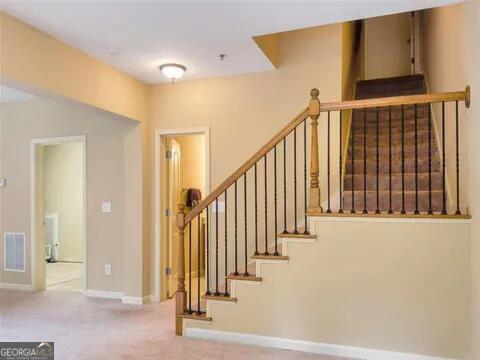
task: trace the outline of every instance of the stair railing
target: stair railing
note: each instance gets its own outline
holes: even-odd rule
[[[431,217],[460,216],[468,216],[466,204],[461,204],[459,102],[464,102],[467,109],[470,103],[470,89],[468,85],[464,91],[365,99],[321,104],[320,113],[326,113],[327,126],[327,177],[326,214],[394,216],[416,216],[423,215]],[[330,118],[337,111],[340,115],[339,128],[343,125],[341,117],[342,110],[353,110],[347,144],[342,143],[342,130],[337,141],[339,148],[339,169],[337,178],[338,190],[338,202],[336,208],[331,205],[333,196],[329,187],[333,179],[330,172],[331,156]],[[309,211],[309,216],[323,213],[318,209]],[[348,149],[347,158],[342,158],[344,146]],[[450,126],[454,128],[453,132],[448,132]],[[413,148],[412,154],[406,151]]]
[[[420,115],[428,114],[428,160],[422,159],[422,166],[428,168],[428,176],[429,196],[427,216],[442,216],[447,215],[445,104],[453,101],[455,105],[455,164],[456,207],[454,216],[463,216],[460,207],[459,154],[459,102],[463,101],[469,108],[470,94],[468,86],[465,91],[435,94],[415,95],[326,103],[320,103],[318,89],[312,89],[309,106],[303,110],[258,151],[188,213],[183,204],[179,205],[176,221],[179,230],[177,290],[176,297],[176,335],[182,335],[184,318],[206,319],[203,300],[212,299],[231,301],[227,279],[255,280],[255,276],[250,269],[250,259],[281,259],[278,236],[300,236],[309,234],[307,215],[341,215],[347,212],[357,215],[355,195],[363,191],[363,214],[369,214],[368,201],[373,202],[377,216],[408,215],[405,206],[405,169],[406,155],[404,151],[406,127],[405,115],[413,113],[413,132],[415,141],[414,174],[415,183],[414,192],[415,208],[412,215],[420,216],[418,188],[418,134],[417,127]],[[440,154],[442,189],[442,201],[440,214],[434,215],[435,208],[432,203],[432,170],[433,156]],[[367,149],[367,124],[374,127],[375,152],[374,161],[368,163],[375,168],[374,184],[367,184]],[[336,210],[332,205],[331,151],[338,148],[338,205]],[[379,171],[388,172],[388,209],[381,208],[379,201]],[[440,104],[440,117],[437,121],[441,128],[440,150],[434,152],[432,114],[436,111],[431,104]],[[392,136],[397,136],[400,131],[401,141],[397,141],[401,150],[401,169],[395,173],[392,168]],[[351,109],[353,113],[349,132],[350,144],[342,144],[342,110]],[[380,160],[379,143],[379,125],[388,127],[387,159]],[[361,150],[364,159],[355,159],[355,130],[359,122],[364,128]],[[401,201],[392,198],[392,175],[401,177]],[[319,127],[326,132],[326,140],[320,144],[327,149],[319,149]],[[332,141],[331,130],[338,118],[338,138]],[[326,183],[327,190],[322,207],[320,183]],[[326,173],[321,179],[320,158],[326,159]],[[205,240],[201,235],[202,216],[206,225]],[[367,198],[367,186],[374,187],[373,197]],[[347,145],[351,147],[350,153],[345,159],[343,148]],[[350,206],[346,207],[347,193],[351,195]],[[363,169],[363,176],[359,182],[358,168]],[[201,253],[203,240],[205,244],[206,255]],[[322,114],[326,115],[326,122],[320,121]],[[304,155],[298,158],[298,147]],[[394,121],[397,129],[394,134],[392,126]],[[243,221],[238,219],[243,209]],[[279,179],[284,190],[278,188]],[[203,269],[201,259],[206,258]],[[307,126],[308,117],[312,122]],[[239,248],[239,240],[244,242]],[[360,184],[362,191],[356,189]],[[283,224],[283,231],[278,230]]]

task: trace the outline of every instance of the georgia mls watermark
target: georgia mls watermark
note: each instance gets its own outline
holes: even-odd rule
[[[50,360],[54,359],[54,342],[0,342],[0,360]]]

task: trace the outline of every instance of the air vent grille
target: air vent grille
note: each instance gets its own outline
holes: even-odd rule
[[[4,271],[23,272],[25,271],[25,233],[4,233]]]

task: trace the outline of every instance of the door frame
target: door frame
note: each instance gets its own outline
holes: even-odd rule
[[[45,138],[36,138],[30,140],[30,172],[31,194],[30,193],[31,212],[31,284],[34,290],[41,290],[45,288],[40,286],[37,280],[38,267],[42,265],[37,262],[37,254],[38,248],[36,232],[37,226],[37,212],[36,208],[37,182],[36,176],[37,168],[37,150],[39,146],[50,145],[55,145],[71,143],[81,143],[83,147],[83,236],[83,266],[82,293],[85,293],[87,286],[87,226],[86,222],[87,218],[87,155],[86,146],[87,148],[86,135],[78,135],[74,136],[59,137]],[[44,248],[41,253],[44,254]],[[43,262],[43,266],[47,265]]]
[[[164,196],[162,189],[163,183],[161,174],[161,170],[164,165],[164,156],[161,156],[165,151],[163,138],[167,137],[187,135],[205,135],[205,175],[206,193],[210,192],[210,127],[192,127],[190,128],[164,129],[154,129],[154,210],[153,214],[154,218],[154,273],[153,300],[156,302],[167,300],[166,287],[164,283],[166,279],[165,273],[160,270],[165,268],[162,250],[162,242],[161,238],[162,230],[162,222],[160,218]]]
[[[58,213],[45,213],[45,219],[49,219],[53,220],[54,228],[54,243],[58,244]]]

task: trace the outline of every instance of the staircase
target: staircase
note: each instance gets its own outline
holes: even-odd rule
[[[283,308],[283,315],[296,330],[295,336],[302,336],[303,324],[310,322],[312,328],[331,316],[329,310],[335,308],[334,314],[342,314],[342,307],[360,299],[354,296],[357,286],[351,282],[363,267],[372,266],[372,291],[378,291],[377,280],[389,266],[392,276],[403,276],[404,271],[409,271],[411,256],[429,255],[429,251],[409,252],[416,247],[415,231],[412,227],[381,222],[372,228],[359,221],[350,222],[336,219],[323,228],[322,221],[332,217],[363,217],[365,212],[372,217],[419,217],[435,219],[446,215],[445,167],[436,141],[435,130],[430,119],[430,103],[451,103],[457,106],[462,101],[469,106],[469,90],[426,95],[423,76],[407,77],[358,82],[356,101],[320,103],[318,90],[312,89],[309,106],[301,112],[256,153],[187,214],[183,205],[179,205],[177,224],[179,231],[178,286],[176,296],[176,335],[182,335],[186,331],[221,323],[224,331],[236,331],[235,323],[243,323],[250,333],[256,332],[247,319],[262,316],[275,308],[268,293],[284,298],[297,294],[314,308],[319,295],[326,286],[345,293],[345,305],[333,301],[317,320],[312,314],[298,323],[294,308]],[[201,269],[192,269],[192,258],[198,257],[197,263],[200,268],[200,255],[192,253],[192,232],[199,232],[202,216],[206,223],[205,287],[199,279],[192,279],[192,270],[201,273]],[[339,159],[332,159],[329,150],[342,148],[342,113],[345,109],[353,111],[346,159],[339,150]],[[379,230],[386,236],[377,243],[387,256],[377,257],[365,249]],[[429,249],[447,228],[424,229],[428,243],[425,248]],[[342,198],[338,208],[330,207],[334,178],[341,179],[336,196]],[[294,284],[307,272],[308,287],[284,288],[282,278]],[[459,171],[456,175],[456,212],[447,218],[468,218],[459,211]],[[320,145],[328,147],[326,167],[320,167]],[[331,126],[336,119],[340,120],[337,140],[331,137]],[[327,132],[319,131],[319,122],[328,121]],[[442,248],[444,259],[449,259],[448,245]],[[328,209],[324,212],[320,205],[328,198]],[[458,159],[458,135],[456,156],[447,154],[447,159]],[[392,284],[391,277],[385,276],[385,288]],[[333,163],[338,161],[338,173],[332,171]],[[326,292],[321,299],[328,302],[331,294]],[[405,261],[400,272],[395,263]],[[319,273],[313,271],[320,263],[323,268]],[[334,318],[331,325],[336,327],[340,319]],[[252,304],[258,313],[249,313]],[[368,305],[368,294],[361,294]],[[328,184],[325,189],[319,190],[322,183]],[[197,280],[197,291],[191,284]],[[272,321],[269,314],[263,322]],[[224,210],[219,212],[221,201]],[[338,118],[329,115],[339,113]],[[385,296],[390,300],[392,292]],[[337,286],[343,281],[343,288]]]
[[[430,116],[429,104],[409,105],[399,106],[353,110],[352,128],[349,136],[346,172],[344,179],[344,208],[353,212],[385,212],[422,213],[443,212],[443,181],[440,156]],[[423,75],[399,77],[358,82],[356,96],[358,100],[365,99],[424,94],[426,89]],[[418,202],[415,198],[418,193]]]

